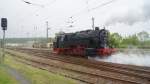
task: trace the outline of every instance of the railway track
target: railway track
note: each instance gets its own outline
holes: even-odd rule
[[[96,78],[99,77],[107,79],[112,80],[112,79],[116,81],[124,81],[124,84],[128,84],[126,83],[133,84],[149,84],[150,82],[150,69],[148,68],[141,67],[135,66],[129,66],[118,64],[102,62],[97,62],[81,58],[77,58],[68,56],[59,56],[51,53],[50,51],[46,50],[30,49],[25,49],[21,48],[23,49],[13,49],[11,50],[16,50],[20,52],[26,53],[39,57],[46,59],[56,60],[67,63],[78,65],[86,67],[88,67],[89,70],[92,69],[96,70],[92,72],[89,71],[74,70],[74,72],[77,71],[76,72],[96,77]],[[101,73],[105,73],[105,75],[103,74],[97,74],[100,73],[95,71],[100,69]],[[37,61],[34,61],[35,62],[37,63],[39,61],[35,60]],[[70,69],[66,68],[69,70],[72,70]],[[31,60],[32,61],[33,63],[33,60]],[[46,64],[44,61],[43,62]],[[63,66],[62,68],[64,69]]]
[[[118,64],[112,63],[102,62],[98,62],[90,60],[79,58],[68,56],[60,56],[53,54],[49,51],[47,50],[48,51],[44,50],[37,50],[33,49],[27,50],[29,49],[23,49],[19,51],[23,52],[33,54],[40,57],[49,58],[58,60],[67,62],[72,63],[73,63],[85,66],[96,68],[103,68],[101,67],[105,68],[105,66],[108,67],[112,67],[111,70],[112,68],[116,69],[114,68],[118,69],[118,68],[123,70],[127,70],[129,72],[134,71],[132,72],[137,72],[142,74],[144,72],[145,74],[149,74],[150,72],[150,68],[146,67],[133,66],[127,65]]]
[[[124,69],[129,69],[127,70],[131,69],[130,70],[134,69],[135,71],[135,69],[139,70],[143,70],[141,71],[146,70],[144,71],[148,70],[146,71],[150,72],[150,67],[135,66],[129,65],[117,64],[116,66],[116,63],[101,62],[95,62],[95,60],[93,61],[89,60],[87,60],[85,61],[91,62],[95,64],[95,63],[99,63],[103,65],[114,67],[119,68],[117,67]],[[37,49],[29,48],[31,49],[25,48],[18,48],[22,50],[21,51],[29,53],[32,53],[33,55],[33,53],[37,55],[37,56],[43,57],[47,57],[45,58],[52,56],[57,56],[50,51],[51,50],[45,49]],[[74,58],[80,61],[81,61],[86,59],[80,59],[78,56],[78,58],[70,56],[66,56],[72,59]],[[64,57],[60,56],[63,58],[65,57],[65,59],[67,59],[65,55]],[[32,52],[29,51],[30,49],[31,51]],[[42,53],[42,56],[41,55]]]

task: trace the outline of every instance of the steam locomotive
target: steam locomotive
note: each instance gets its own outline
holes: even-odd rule
[[[109,45],[109,31],[105,29],[106,28],[100,30],[99,27],[95,27],[95,30],[89,30],[81,31],[73,33],[68,33],[58,34],[60,35],[56,36],[56,39],[53,44],[54,44],[54,48],[53,49],[55,53],[60,54],[70,55],[85,56],[106,56],[111,55],[114,51],[115,53],[115,49],[114,48],[110,48]]]

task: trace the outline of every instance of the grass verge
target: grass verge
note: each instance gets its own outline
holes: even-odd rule
[[[28,65],[18,62],[14,59],[17,59],[12,57],[13,56],[7,55],[5,60],[5,64],[6,64],[15,69],[19,71],[25,75],[25,77],[29,79],[30,81],[31,79],[32,84],[78,84],[76,81],[72,80],[56,74],[51,73],[47,71],[32,67]]]
[[[17,81],[6,72],[5,67],[4,65],[0,65],[0,84],[19,84]]]

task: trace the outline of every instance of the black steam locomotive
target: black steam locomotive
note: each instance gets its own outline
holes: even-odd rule
[[[106,56],[111,54],[115,51],[114,50],[113,48],[109,48],[109,43],[108,39],[109,41],[109,35],[108,37],[109,31],[105,29],[106,28],[100,30],[97,26],[95,29],[96,30],[89,30],[81,31],[73,33],[64,33],[57,36],[55,41],[54,44],[54,52],[56,52],[58,54],[76,55],[83,56],[98,56],[96,55],[102,56]]]

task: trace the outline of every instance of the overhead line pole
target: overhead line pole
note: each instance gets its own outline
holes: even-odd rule
[[[48,21],[46,21],[46,34],[47,44],[48,42],[48,29],[49,31]]]
[[[95,19],[96,18],[92,17],[92,25],[93,31],[95,28]]]

